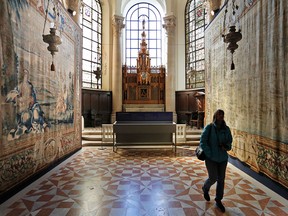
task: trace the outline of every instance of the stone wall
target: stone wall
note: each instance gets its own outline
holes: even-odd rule
[[[277,1],[255,0],[253,1],[238,1],[239,6],[240,22],[243,38],[238,44],[239,48],[234,53],[235,70],[230,70],[231,60],[231,53],[226,49],[228,45],[224,43],[221,35],[223,28],[224,8],[208,27],[205,33],[205,58],[207,61],[206,70],[206,119],[207,123],[212,120],[213,113],[216,109],[221,108],[225,111],[225,118],[233,133],[234,138],[232,151],[230,153],[242,161],[250,165],[252,169],[265,174],[269,176],[273,179],[288,187],[288,111],[287,107],[288,101],[288,84],[287,79],[288,57],[288,26],[287,17],[288,1]]]
[[[0,0],[0,54],[1,76],[1,93],[0,100],[1,104],[0,117],[0,196],[30,178],[59,160],[81,148],[81,66],[82,44],[81,29],[71,18],[61,4],[55,5],[59,11],[60,24],[58,29],[62,31],[56,34],[61,36],[62,42],[54,58],[55,71],[51,71],[52,56],[47,49],[48,44],[43,42],[42,34],[49,34],[49,23],[53,20],[52,0],[48,9],[48,20],[44,29],[45,12],[48,1],[27,0],[15,1]]]

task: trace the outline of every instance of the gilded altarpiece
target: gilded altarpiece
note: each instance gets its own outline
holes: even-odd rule
[[[143,75],[139,69],[137,73],[130,72],[137,70],[131,67],[123,66],[123,104],[165,104],[165,73],[163,68],[150,68],[146,71],[147,75]],[[145,81],[141,80],[145,76]],[[155,73],[150,72],[151,70]]]
[[[57,33],[61,37],[62,42],[54,58],[55,71],[51,70],[52,57],[47,48],[48,44],[43,42],[42,34],[49,34],[50,22],[54,20],[52,0],[48,9],[47,18],[47,24],[44,30],[45,12],[49,1],[39,0],[22,1],[10,0],[0,0],[0,52],[1,80],[0,145],[0,195],[28,179],[57,161],[81,148],[81,66],[81,52],[82,36],[81,29],[71,18],[60,2],[54,1],[60,20]]]
[[[231,58],[231,53],[227,51],[227,45],[223,41],[222,34],[224,11],[223,9],[205,31],[205,59],[210,63],[206,65],[206,85],[205,89],[206,105],[205,109],[206,123],[212,121],[213,112],[220,107],[225,111],[225,119],[233,134],[233,146],[230,154],[249,165],[251,169],[265,174],[288,188],[288,111],[287,107],[288,101],[288,82],[287,78],[288,58],[288,48],[287,44],[288,30],[287,14],[288,6],[287,2],[283,1],[276,1],[254,0],[252,1],[239,1],[240,24],[242,31],[242,40],[238,43],[239,47],[234,54],[235,70],[230,70]],[[207,49],[212,46],[214,49]]]
[[[122,74],[123,104],[165,104],[165,70],[164,66],[156,67],[151,66],[151,60],[149,56],[149,51],[147,50],[146,35],[144,27],[145,25],[145,21],[143,21],[143,31],[141,35],[142,36],[141,47],[138,53],[137,63],[136,67],[124,65],[122,68]]]

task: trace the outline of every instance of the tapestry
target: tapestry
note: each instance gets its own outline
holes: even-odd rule
[[[225,111],[225,119],[233,134],[233,147],[230,154],[249,165],[252,169],[263,173],[288,188],[288,111],[287,107],[288,101],[288,82],[287,78],[288,56],[288,45],[287,41],[288,35],[288,13],[288,1],[277,1],[253,0],[237,2],[238,6],[239,22],[236,26],[241,28],[242,38],[238,43],[239,47],[235,51],[233,57],[236,70],[231,70],[232,55],[227,48],[228,44],[222,40],[225,7],[210,24],[205,32],[205,60],[207,60],[206,69],[206,96],[206,122],[212,121],[213,112],[220,108]]]
[[[81,148],[81,108],[80,104],[81,86],[81,61],[82,33],[78,25],[73,21],[60,2],[44,0],[8,0],[0,0],[0,54],[1,76],[1,93],[0,132],[1,136],[0,143],[0,194],[12,188],[26,179],[63,157]],[[48,49],[49,44],[43,41],[43,36],[48,35],[53,27],[55,18],[55,9],[58,21],[56,34],[61,38],[61,42],[58,46],[58,51],[52,54]],[[53,61],[54,71],[51,66]]]

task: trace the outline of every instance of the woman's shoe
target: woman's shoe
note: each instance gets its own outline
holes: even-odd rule
[[[206,201],[210,201],[210,198],[209,193],[204,190],[204,187],[202,187],[202,190],[204,194],[204,197]]]
[[[224,213],[225,212],[225,208],[221,201],[216,201],[216,206]]]

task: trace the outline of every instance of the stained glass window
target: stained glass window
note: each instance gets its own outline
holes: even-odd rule
[[[205,87],[205,78],[204,45],[204,33],[205,27],[207,23],[207,17],[204,0],[189,0],[186,5],[185,14],[185,52],[186,60],[185,58],[186,85],[186,89],[203,88]]]
[[[102,11],[101,6],[99,0],[83,0],[81,9],[80,18],[80,25],[82,28],[83,33],[82,68],[82,88],[98,89],[102,89],[102,79],[101,75],[102,63]],[[97,71],[97,76],[95,75]]]

